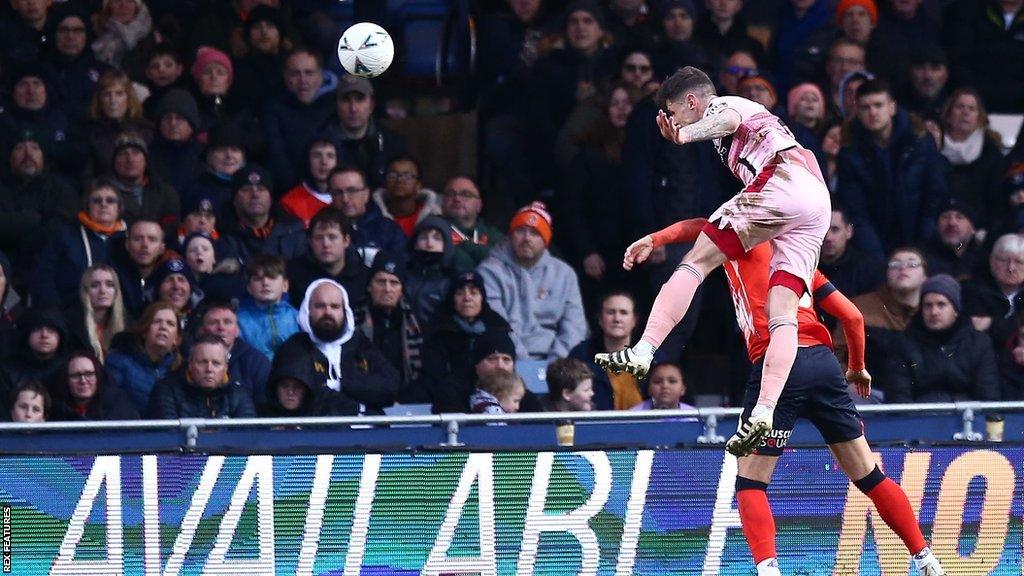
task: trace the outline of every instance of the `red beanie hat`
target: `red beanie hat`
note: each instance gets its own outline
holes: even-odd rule
[[[231,59],[225,52],[209,46],[203,46],[198,48],[195,60],[191,68],[191,72],[195,80],[198,81],[199,77],[210,63],[218,63],[223,65],[227,69],[229,82],[233,81],[233,67]]]
[[[544,240],[546,246],[550,246],[552,235],[552,218],[544,203],[539,201],[535,201],[517,211],[510,223],[509,229],[509,233],[520,227],[527,226],[534,228],[541,236]]]
[[[866,9],[869,13],[873,24],[877,24],[879,16],[877,6],[874,0],[841,0],[838,4],[836,9],[837,23],[842,26],[842,21],[846,11],[855,6],[860,6]]]

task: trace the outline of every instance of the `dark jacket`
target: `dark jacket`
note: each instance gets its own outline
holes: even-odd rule
[[[961,315],[950,329],[939,333],[926,330],[919,314],[897,342],[897,348],[890,357],[885,377],[888,403],[922,402],[999,401],[1001,386],[992,345],[988,336],[975,330],[967,317]]]
[[[426,392],[420,385],[420,377],[422,365],[423,330],[406,299],[402,297],[399,307],[389,312],[369,305],[358,315],[362,318],[358,328],[372,342],[399,374],[402,386],[399,392],[398,403],[423,403],[428,401]]]
[[[454,249],[447,221],[439,216],[429,216],[417,225],[413,235],[409,242],[410,254],[403,290],[403,295],[410,305],[421,325],[427,325],[440,307],[449,289],[451,277],[454,273]],[[414,249],[415,239],[421,231],[428,228],[438,229],[443,238],[444,248],[442,253],[427,253]]]
[[[70,135],[70,124],[64,112],[52,101],[48,100],[42,109],[34,111],[17,108],[11,101],[5,102],[0,107],[0,137],[6,150],[11,143],[10,139],[27,131],[32,132],[46,151],[47,157],[52,160],[53,168],[59,167],[69,173],[76,173],[81,167],[72,161],[73,151],[69,145]]]
[[[594,253],[601,255],[609,265],[614,265],[630,241],[628,222],[621,216],[628,213],[621,190],[623,179],[623,168],[621,162],[610,159],[600,145],[584,147],[573,160],[560,195],[560,243],[568,252],[569,261],[579,270],[583,259]]]
[[[267,100],[264,106],[262,123],[268,147],[267,154],[270,169],[277,187],[282,190],[289,189],[300,181],[302,172],[298,167],[309,165],[308,152],[310,143],[316,135],[318,130],[327,120],[335,110],[335,93],[323,94],[309,104],[302,103],[293,94],[285,92]]]
[[[218,229],[222,228],[222,218],[233,210],[232,202],[234,191],[230,176],[220,176],[210,171],[209,167],[206,167],[192,180],[180,194],[181,204],[185,206],[195,206],[199,199],[205,198],[211,201],[218,220]]]
[[[393,404],[398,393],[400,385],[400,376],[370,340],[356,329],[351,339],[342,345],[341,360],[341,390],[349,396],[366,407],[365,414],[383,414],[383,408]],[[280,366],[284,363],[303,362],[313,366],[317,378],[312,384],[317,387],[325,386],[327,381],[328,360],[304,331],[294,335],[279,348],[275,355],[273,366]]]
[[[367,205],[365,214],[353,225],[352,247],[359,249],[371,248],[385,251],[396,256],[404,254],[408,239],[398,225],[391,219],[386,217],[374,201],[370,200]]]
[[[899,110],[893,120],[893,129],[889,147],[882,149],[875,145],[870,134],[857,119],[853,121],[849,143],[841,149],[838,159],[838,188],[835,195],[848,207],[850,218],[857,232],[853,239],[856,246],[864,251],[882,255],[896,247],[921,241],[929,237],[933,231],[940,208],[948,193],[947,164],[939,154],[930,135],[917,130],[906,113]]]
[[[249,394],[257,406],[266,401],[264,395],[271,368],[271,363],[266,357],[239,337],[235,341],[229,356],[229,378]]]
[[[152,123],[144,119],[134,120],[126,118],[120,121],[107,118],[94,119],[89,117],[79,126],[73,129],[71,140],[77,160],[87,163],[80,173],[91,176],[108,175],[112,173],[113,161],[116,140],[124,133],[131,133],[138,136],[148,144],[152,141],[154,132]]]
[[[886,260],[877,255],[863,253],[852,246],[848,245],[844,254],[834,262],[826,264],[820,261],[818,268],[831,282],[835,288],[851,299],[862,294],[870,292],[876,289],[885,282],[886,270]]]
[[[130,223],[140,219],[154,220],[162,224],[165,228],[172,229],[180,219],[180,199],[176,190],[166,183],[154,178],[150,178],[140,186],[128,186],[118,181],[118,187],[124,199],[124,205],[123,218]]]
[[[313,281],[323,278],[329,278],[338,282],[344,287],[351,301],[350,306],[354,309],[361,309],[367,301],[367,288],[369,280],[369,270],[355,250],[350,248],[346,251],[345,260],[345,266],[337,276],[332,276],[318,264],[310,253],[289,261],[286,269],[289,282],[289,300],[297,310],[301,305],[307,288]]]
[[[978,213],[975,223],[976,228],[992,230],[1007,219],[1007,215],[1003,210],[1005,203],[1002,192],[1001,183],[1005,168],[1005,160],[997,144],[986,137],[981,154],[973,163],[962,165],[950,165],[949,178],[949,192],[951,196],[965,200],[978,209]]]
[[[260,417],[291,417],[322,416],[356,416],[359,410],[358,403],[343,391],[335,391],[326,386],[315,384],[317,377],[313,364],[297,354],[276,363],[264,390],[266,401],[258,406]],[[287,410],[280,403],[277,393],[277,383],[286,378],[296,381],[305,386],[306,390],[303,402],[297,410]]]
[[[605,370],[597,366],[593,361],[595,354],[607,352],[604,348],[602,335],[598,333],[577,345],[569,354],[569,358],[575,358],[585,363],[591,371],[594,394],[592,401],[594,410],[614,410],[614,390],[608,375]]]
[[[919,245],[927,261],[929,275],[942,274],[948,274],[960,281],[969,280],[982,267],[987,266],[987,255],[984,246],[973,238],[968,242],[962,254],[957,255],[953,248],[943,243],[936,232],[928,241]]]
[[[140,420],[140,413],[131,402],[125,392],[119,388],[105,383],[99,383],[95,395],[85,407],[76,406],[65,386],[59,390],[54,399],[54,420],[75,421],[130,420]]]
[[[1001,401],[1024,401],[1024,365],[1018,364],[1013,356],[1013,351],[1020,343],[1015,331],[1010,336],[1004,340],[996,342],[997,363],[1002,381]],[[1015,318],[1014,327],[1016,328],[1019,323]]]
[[[47,94],[54,99],[68,116],[71,122],[82,121],[87,115],[89,105],[98,80],[101,74],[111,67],[96,60],[88,44],[77,58],[71,59],[55,50],[52,50],[46,63],[52,91]]]
[[[339,151],[339,163],[352,163],[361,168],[367,176],[367,184],[372,190],[384,186],[387,163],[393,158],[407,153],[408,147],[403,137],[378,123],[375,119],[371,118],[366,134],[360,139],[349,139],[345,137],[335,112],[318,128],[318,136],[326,138],[334,143]]]
[[[944,42],[949,51],[951,75],[956,83],[979,88],[989,112],[1020,113],[1020,103],[1024,101],[1024,11],[1019,11],[1008,29],[1005,25],[1002,10],[996,0],[970,0],[957,2],[950,7],[945,19]]]
[[[63,319],[56,309],[46,309],[34,308],[25,312],[19,320],[17,333],[18,337],[13,354],[0,365],[0,391],[9,391],[22,381],[35,380],[47,384],[59,373],[65,360],[68,349],[68,332]],[[60,336],[58,348],[49,359],[40,358],[29,346],[28,341],[30,333],[43,325],[54,327]],[[5,396],[2,401],[6,404],[7,399]]]
[[[87,229],[79,224],[69,224],[63,226],[39,253],[35,260],[30,287],[34,306],[48,306],[65,307],[77,301],[80,278],[90,263],[84,242],[88,242],[91,255],[91,264],[111,264],[111,241],[123,238],[125,233],[121,232],[105,238]]]
[[[171,186],[174,190],[179,191],[179,200],[181,191],[187,189],[195,178],[203,172],[203,163],[201,157],[204,151],[204,146],[194,138],[184,142],[176,142],[167,140],[158,133],[149,147],[149,166],[154,175]]]
[[[627,122],[623,150],[622,179],[621,195],[630,208],[626,216],[631,230],[630,237],[639,237],[667,226],[679,220],[710,214],[727,198],[740,189],[740,183],[723,166],[711,142],[681,147],[665,141],[652,119],[656,116],[658,107],[650,97],[636,104]]]
[[[287,261],[305,254],[308,248],[304,227],[301,221],[279,209],[275,208],[271,216],[275,221],[267,238],[259,238],[251,228],[241,227],[232,209],[225,212],[223,225],[218,222],[218,227],[226,248],[244,264],[253,256],[259,254],[271,254],[279,256]]]
[[[782,13],[771,43],[771,69],[776,72],[778,94],[785,94],[788,89],[802,81],[810,81],[814,79],[826,58],[830,42],[835,36],[834,20],[830,2],[826,0],[817,0],[804,15],[798,18],[790,1],[782,4]]]
[[[447,305],[447,314],[439,313],[432,323],[424,343],[422,375],[423,386],[428,390],[435,413],[460,413],[468,411],[469,399],[475,388],[476,373],[473,361],[475,346],[480,336],[467,331],[455,320],[454,311]],[[489,307],[485,300],[479,318],[486,331],[507,332],[511,330],[508,322]]]
[[[60,231],[63,225],[70,225],[75,222],[76,213],[80,205],[79,195],[72,183],[65,178],[49,172],[44,172],[33,177],[21,178],[10,176],[0,186],[0,248],[11,257],[17,282],[27,284],[32,266],[46,239],[54,238]]]
[[[157,382],[150,396],[147,412],[149,418],[158,419],[205,418],[209,419],[230,418],[256,418],[255,406],[249,393],[235,382],[229,382],[214,390],[204,389],[190,382],[184,368]]]

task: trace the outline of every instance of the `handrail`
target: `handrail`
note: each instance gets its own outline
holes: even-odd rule
[[[23,423],[0,423],[0,432],[96,431],[107,430],[159,430],[186,429],[193,426],[199,429],[209,428],[322,427],[404,425],[432,425],[445,426],[452,421],[461,424],[518,423],[599,422],[644,421],[686,418],[735,417],[741,413],[741,408],[707,408],[662,410],[522,413],[498,415],[452,413],[420,416],[307,417],[291,418],[198,419]],[[931,413],[938,412],[962,413],[968,410],[976,412],[1009,411],[1024,411],[1024,402],[955,402],[951,403],[861,405],[857,407],[861,413],[880,414]]]

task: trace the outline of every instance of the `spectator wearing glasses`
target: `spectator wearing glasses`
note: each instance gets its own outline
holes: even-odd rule
[[[505,236],[499,229],[486,223],[480,215],[483,208],[483,199],[479,188],[471,178],[459,175],[452,178],[445,184],[442,195],[442,215],[449,223],[451,239],[454,249],[454,266],[458,272],[472,271],[486,258],[492,248],[503,240]]]
[[[30,288],[34,306],[52,306],[65,307],[77,301],[80,279],[86,268],[94,264],[109,264],[111,260],[110,240],[123,238],[127,227],[122,218],[122,200],[115,184],[108,180],[97,180],[91,184],[84,198],[83,210],[78,213],[76,225],[67,224],[48,242],[35,259]]]
[[[907,328],[920,306],[921,288],[927,278],[927,261],[918,249],[910,247],[901,247],[893,250],[888,258],[885,284],[874,291],[852,299],[864,317],[866,338],[866,357],[868,373],[881,374],[886,364],[885,358],[894,345],[894,339]],[[844,332],[837,328],[833,333],[834,348],[842,363],[846,363],[847,349]],[[872,395],[874,403],[881,401],[883,394],[873,389]],[[885,386],[880,378],[873,387]]]
[[[643,93],[653,93],[655,89],[653,84],[658,82],[654,75],[653,59],[650,53],[644,50],[634,49],[626,52],[619,70],[618,80],[622,83],[631,87]]]
[[[441,200],[434,191],[422,185],[422,171],[419,162],[410,156],[400,156],[388,161],[385,186],[374,191],[372,199],[384,216],[395,221],[407,238],[411,238],[416,226],[430,215],[441,215]]]
[[[73,123],[80,122],[85,117],[91,96],[95,90],[98,79],[108,66],[98,61],[89,47],[91,41],[90,14],[85,8],[74,3],[64,3],[54,7],[47,23],[51,30],[47,35],[53,39],[45,58],[50,78],[52,79],[53,98],[65,112]]]
[[[848,38],[840,37],[833,42],[829,48],[824,68],[828,89],[826,95],[829,99],[829,109],[832,116],[843,117],[842,105],[843,101],[843,80],[851,73],[865,71],[866,53],[862,45]]]
[[[1017,326],[1016,319],[1024,309],[1024,293],[1021,288],[1024,284],[1024,237],[1017,234],[1006,234],[997,239],[988,258],[988,267],[986,271],[978,273],[975,278],[965,283],[963,287],[964,314],[971,317],[974,327],[978,330],[988,332],[992,337],[995,345],[1000,346],[1013,336]]]
[[[328,189],[332,198],[332,205],[351,221],[352,229],[352,246],[361,252],[365,264],[369,266],[377,252],[383,250],[393,254],[403,254],[407,239],[401,228],[391,219],[387,218],[375,202],[370,202],[371,196],[364,171],[353,165],[338,166],[328,177]]]
[[[70,355],[59,378],[54,396],[54,419],[74,421],[123,420],[139,420],[139,413],[122,390],[108,382],[101,362],[89,352],[77,351]]]
[[[758,74],[758,62],[752,53],[746,50],[736,50],[730,54],[719,71],[716,84],[721,95],[739,95],[739,82],[744,77]]]

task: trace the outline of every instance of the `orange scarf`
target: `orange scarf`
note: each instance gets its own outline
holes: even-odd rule
[[[79,211],[77,217],[79,222],[84,226],[95,233],[110,236],[118,232],[125,231],[127,227],[124,220],[119,220],[110,225],[105,225],[95,221],[84,211]]]

